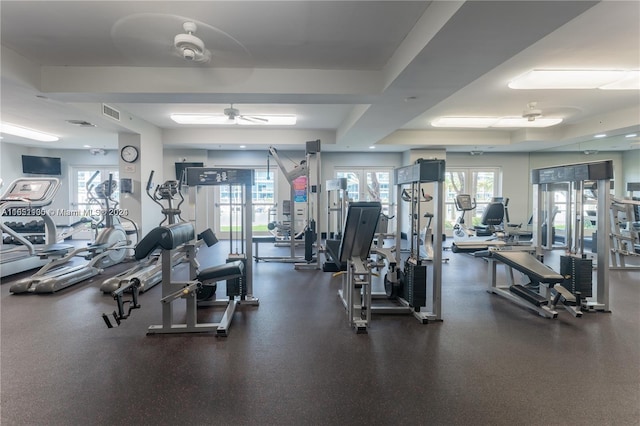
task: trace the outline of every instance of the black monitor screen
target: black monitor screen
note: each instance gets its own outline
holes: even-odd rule
[[[22,155],[22,165],[24,174],[35,174],[55,176],[62,175],[61,164],[61,159],[53,157],[46,157]]]
[[[204,167],[204,163],[202,162],[177,162],[176,164],[175,162],[176,176],[176,180],[181,180],[183,173],[183,171],[190,167]]]

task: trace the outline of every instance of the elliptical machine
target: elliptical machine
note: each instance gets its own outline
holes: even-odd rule
[[[121,224],[117,209],[118,203],[112,197],[117,187],[111,173],[108,180],[103,181],[100,185],[94,186],[93,181],[100,172],[96,172],[89,180],[86,185],[90,200],[98,204],[103,218],[95,225],[96,233],[95,241],[87,246],[74,249],[62,257],[49,262],[33,275],[15,282],[10,288],[10,292],[15,294],[31,292],[36,293],[52,293],[102,273],[104,269],[121,262],[126,258],[128,248],[127,234]],[[74,266],[67,265],[75,256],[81,256],[88,260],[88,263]]]
[[[143,292],[151,288],[162,281],[162,267],[159,255],[152,255],[141,261],[135,266],[123,272],[105,280],[101,285],[100,289],[103,293],[110,294],[120,289],[126,289],[135,285],[139,292]],[[162,185],[157,185],[152,194],[154,172],[152,169],[146,187],[146,193],[155,203],[159,205],[164,216],[163,220],[160,222],[160,226],[166,223],[170,225],[180,222],[186,222],[182,219],[180,206],[184,203],[184,198],[181,192],[181,182],[174,180],[167,180]],[[172,268],[185,260],[183,252],[176,250],[172,256]],[[180,200],[176,206],[174,206],[178,196]]]

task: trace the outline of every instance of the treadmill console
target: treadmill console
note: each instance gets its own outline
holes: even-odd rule
[[[7,194],[3,197],[3,201],[21,200],[40,201],[44,199],[52,183],[47,181],[39,181],[21,180],[16,182]]]

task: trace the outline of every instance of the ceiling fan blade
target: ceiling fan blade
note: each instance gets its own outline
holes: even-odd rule
[[[255,116],[247,116],[241,115],[239,118],[246,121],[258,124],[262,124],[267,123],[270,121],[266,118]]]

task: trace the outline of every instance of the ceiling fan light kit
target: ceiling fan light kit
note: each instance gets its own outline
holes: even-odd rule
[[[176,35],[174,38],[174,46],[184,60],[198,62],[208,62],[210,59],[210,53],[205,47],[204,42],[194,34],[197,30],[197,25],[193,22],[184,22],[183,27],[186,33]]]

